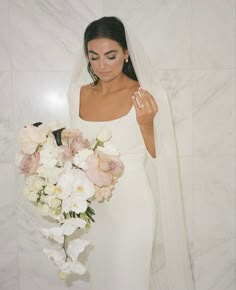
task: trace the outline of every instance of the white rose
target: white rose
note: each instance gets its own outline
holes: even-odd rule
[[[26,185],[28,186],[31,191],[39,192],[46,183],[45,183],[44,179],[43,179],[40,177],[36,175],[32,175],[32,176],[27,177],[26,181]]]
[[[24,195],[28,200],[32,202],[36,202],[38,198],[38,194],[35,192],[28,190],[30,189],[26,187],[24,190]]]
[[[53,198],[50,203],[50,206],[54,209],[58,208],[61,204],[61,200],[57,198]]]
[[[97,147],[97,151],[98,150],[108,155],[118,156],[120,155],[118,150],[113,144],[109,142],[105,142],[103,147],[99,146]]]
[[[98,135],[97,135],[96,139],[101,142],[105,142],[111,139],[112,135],[111,136],[111,131],[105,128],[102,128]]]
[[[48,196],[42,195],[41,194],[40,201],[46,203],[48,202]]]
[[[56,186],[50,183],[48,183],[44,190],[46,194],[51,195],[55,194],[56,190]]]
[[[53,167],[49,167],[43,165],[38,168],[37,172],[39,175],[39,176],[49,180],[50,183],[56,184],[58,181],[63,171],[63,168]]]
[[[49,215],[50,213],[50,209],[48,205],[46,204],[38,204],[38,207],[41,213],[41,215],[45,216],[43,215]]]

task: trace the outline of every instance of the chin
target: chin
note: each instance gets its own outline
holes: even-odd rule
[[[117,74],[119,75],[114,75],[110,76],[112,75],[108,76],[101,76],[100,79],[102,82],[109,82],[114,80],[118,78],[121,74]]]

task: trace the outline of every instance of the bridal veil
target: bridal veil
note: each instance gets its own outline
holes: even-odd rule
[[[129,53],[139,82],[142,87],[147,90],[155,97],[159,110],[154,119],[156,152],[157,156],[154,160],[149,154],[145,164],[150,184],[154,193],[157,217],[153,247],[151,282],[150,290],[194,290],[193,278],[186,229],[183,199],[182,194],[178,154],[171,107],[167,96],[156,76],[152,70],[152,66],[140,43],[128,23],[124,22]],[[74,95],[73,91],[78,87],[86,83],[88,74],[87,71],[87,64],[81,46],[81,52],[71,82],[68,93],[69,101],[73,102],[70,96]]]

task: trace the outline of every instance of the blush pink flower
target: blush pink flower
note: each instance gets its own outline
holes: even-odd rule
[[[108,201],[112,195],[112,190],[114,189],[114,185],[113,183],[115,182],[112,182],[112,184],[108,186],[97,187],[96,185],[95,190],[96,190],[95,193],[95,197],[96,201],[101,202],[105,199],[106,200]]]
[[[113,180],[117,178],[122,175],[124,168],[124,167],[122,162],[118,156],[110,156],[98,151],[94,154],[89,156],[86,160],[86,161],[88,168],[86,171],[86,174],[90,180],[91,181],[96,185],[100,187],[103,186],[108,186],[112,184]]]
[[[29,176],[35,174],[39,166],[40,158],[40,153],[38,152],[36,152],[32,154],[25,154],[21,161],[19,168],[21,172],[22,173],[26,176]]]
[[[100,159],[99,165],[101,169],[102,170],[108,173],[109,172],[113,176],[117,178],[121,176],[124,170],[124,166],[121,160],[118,156],[111,156],[106,154],[102,152],[98,152],[98,155]]]
[[[37,127],[36,127],[32,125],[27,126],[21,129],[20,133],[19,134],[19,140],[21,145],[21,149],[23,153],[28,154],[33,154],[36,150],[39,144],[41,144],[45,142],[47,137],[48,132],[49,134],[50,128],[46,125],[43,124]]]
[[[70,161],[72,160],[73,156],[71,148],[70,148],[66,146],[63,145],[61,146],[62,152],[60,156],[60,157],[63,162]]]
[[[74,136],[71,142],[70,147],[71,150],[73,155],[74,155],[80,151],[86,148],[90,148],[91,146],[90,142],[87,139],[83,138],[83,137],[82,133],[78,132],[78,134]]]

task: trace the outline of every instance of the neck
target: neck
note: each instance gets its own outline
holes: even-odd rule
[[[100,80],[98,84],[97,83],[97,87],[101,92],[103,94],[108,94],[122,87],[127,77],[126,76],[123,72],[114,79],[110,81],[106,82]]]

